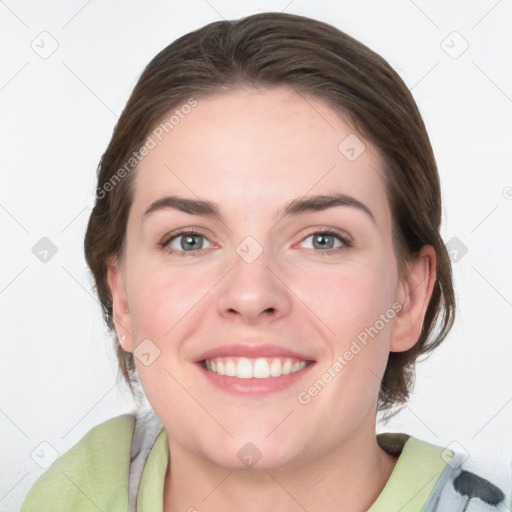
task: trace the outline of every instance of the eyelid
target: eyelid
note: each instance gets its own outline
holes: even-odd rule
[[[355,243],[354,238],[347,232],[338,228],[333,227],[329,226],[325,226],[319,225],[321,226],[314,226],[308,229],[307,234],[303,235],[299,241],[302,241],[313,234],[318,233],[331,234],[346,240],[351,243]]]
[[[157,245],[166,246],[174,239],[187,234],[194,234],[202,236],[209,241],[213,246],[217,245],[211,241],[209,236],[204,229],[198,227],[190,226],[192,227],[178,228],[165,234]]]
[[[322,250],[312,249],[315,252],[326,253],[335,252],[343,248],[349,248],[353,246],[355,242],[354,238],[348,233],[338,228],[328,226],[317,225],[308,228],[306,234],[303,233],[298,241],[295,245],[299,244],[314,234],[322,234],[337,237],[343,246],[335,249]],[[196,235],[205,238],[214,248],[219,246],[211,241],[204,229],[190,226],[192,227],[178,228],[166,234],[158,244],[161,249],[167,249],[171,241],[181,236],[190,235]],[[207,249],[202,248],[191,251],[185,251],[173,249],[168,252],[171,253],[176,252],[180,254],[185,254],[194,255]]]

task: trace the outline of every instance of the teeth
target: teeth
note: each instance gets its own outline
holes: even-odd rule
[[[270,366],[270,374],[273,378],[274,377],[282,375],[282,365],[280,360],[275,358]]]
[[[238,360],[238,363],[236,367],[236,377],[241,378],[252,378],[253,376],[253,372],[251,362],[247,359],[242,358]]]
[[[266,378],[270,377],[270,367],[268,361],[265,359],[260,358],[256,360],[256,361],[253,368],[253,377],[256,378]]]
[[[253,378],[263,379],[273,377],[277,377],[300,371],[307,365],[306,361],[302,361],[288,358],[259,358],[255,359],[241,358],[231,358],[214,358],[205,360],[205,366],[208,371],[222,375],[246,379]]]
[[[299,370],[300,368],[300,362],[296,362],[292,365],[291,372],[292,373],[293,373]]]
[[[225,369],[225,374],[228,376],[232,376],[232,377],[236,376],[236,367],[235,363],[231,360],[229,360],[226,362]]]

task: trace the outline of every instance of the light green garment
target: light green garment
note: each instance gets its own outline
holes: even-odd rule
[[[128,508],[128,484],[131,443],[135,420],[134,415],[126,414],[111,419],[94,427],[75,445],[58,459],[35,483],[24,501],[21,512],[126,512]],[[393,472],[385,487],[368,512],[420,512],[449,459],[444,449],[402,434],[379,434],[378,443],[389,453],[401,453]],[[137,512],[163,512],[163,501],[164,481],[169,458],[167,432],[162,428],[147,459],[142,475],[137,502]]]

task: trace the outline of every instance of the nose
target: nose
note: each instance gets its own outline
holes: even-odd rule
[[[281,266],[270,260],[267,254],[264,250],[254,261],[246,257],[242,251],[233,258],[232,267],[220,284],[217,297],[217,306],[219,314],[231,319],[235,319],[244,324],[257,324],[263,322],[275,321],[289,313],[292,303],[290,290],[286,284],[286,278]]]

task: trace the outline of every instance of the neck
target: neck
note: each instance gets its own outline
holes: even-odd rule
[[[367,511],[385,486],[392,472],[397,460],[379,447],[374,432],[333,449],[315,460],[302,461],[291,466],[260,470],[255,469],[229,470],[204,461],[169,438],[170,457],[166,475],[164,495],[164,512],[192,511],[205,509],[212,510],[254,512],[264,510],[278,510],[285,512],[310,510],[335,511]]]

